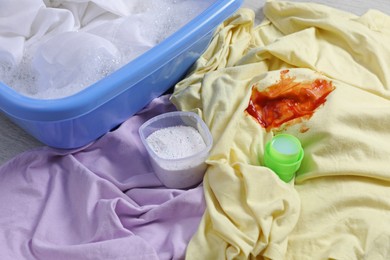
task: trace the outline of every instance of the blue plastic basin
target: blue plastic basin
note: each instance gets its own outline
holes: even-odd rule
[[[217,0],[211,6],[161,43],[108,76],[85,89],[69,97],[48,100],[31,98],[21,94],[0,82],[0,110],[10,119],[41,142],[52,147],[69,149],[83,146],[95,140],[123,122],[143,108],[153,99],[161,95],[185,76],[186,72],[206,49],[217,26],[234,13],[241,5],[244,0]]]

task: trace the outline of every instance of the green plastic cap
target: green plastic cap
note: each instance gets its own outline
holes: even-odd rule
[[[299,168],[301,164],[304,155],[304,151],[298,138],[288,134],[280,134],[275,136],[268,143],[267,141],[264,157],[264,165],[273,170],[283,181],[288,182],[293,178],[296,172]]]

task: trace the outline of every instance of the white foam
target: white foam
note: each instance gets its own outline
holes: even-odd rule
[[[76,3],[64,0],[42,0],[40,5],[46,5],[45,9],[37,13],[32,25],[38,34],[27,36],[22,61],[12,63],[4,50],[0,54],[0,80],[22,94],[43,99],[59,98],[71,95],[87,87],[111,73],[159,43],[195,17],[213,3],[216,0],[137,0],[116,2],[109,6],[110,1],[101,1],[95,0],[93,5],[84,2]],[[68,24],[64,26],[57,19],[66,19]],[[43,28],[36,28],[40,21]],[[69,24],[69,20],[73,20],[73,25]],[[44,17],[50,20],[44,22]],[[59,15],[55,17],[57,10]]]

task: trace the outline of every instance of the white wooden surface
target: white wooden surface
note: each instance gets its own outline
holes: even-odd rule
[[[42,144],[31,137],[25,132],[6,118],[1,112],[0,114],[0,165],[20,153],[34,147],[42,146]],[[390,0],[314,0],[308,0],[305,2],[315,2],[323,4],[360,15],[364,13],[369,9],[377,9],[390,15]],[[264,4],[265,0],[244,0],[243,6],[255,10],[257,18],[257,22],[263,18],[262,11],[262,7]],[[302,0],[292,0],[290,1],[302,2]]]

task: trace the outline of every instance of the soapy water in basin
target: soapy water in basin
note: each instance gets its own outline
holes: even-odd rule
[[[110,74],[159,43],[202,12],[216,0],[127,0],[113,2],[109,1],[97,1],[33,0],[25,3],[27,8],[34,3],[40,5],[33,17],[18,23],[32,22],[29,26],[30,35],[24,37],[23,45],[8,44],[0,45],[0,81],[24,95],[41,99],[49,99],[65,97],[78,92]],[[15,19],[8,19],[11,24],[0,27],[0,41],[16,42],[14,33]],[[9,6],[5,6],[4,10],[15,11]]]

